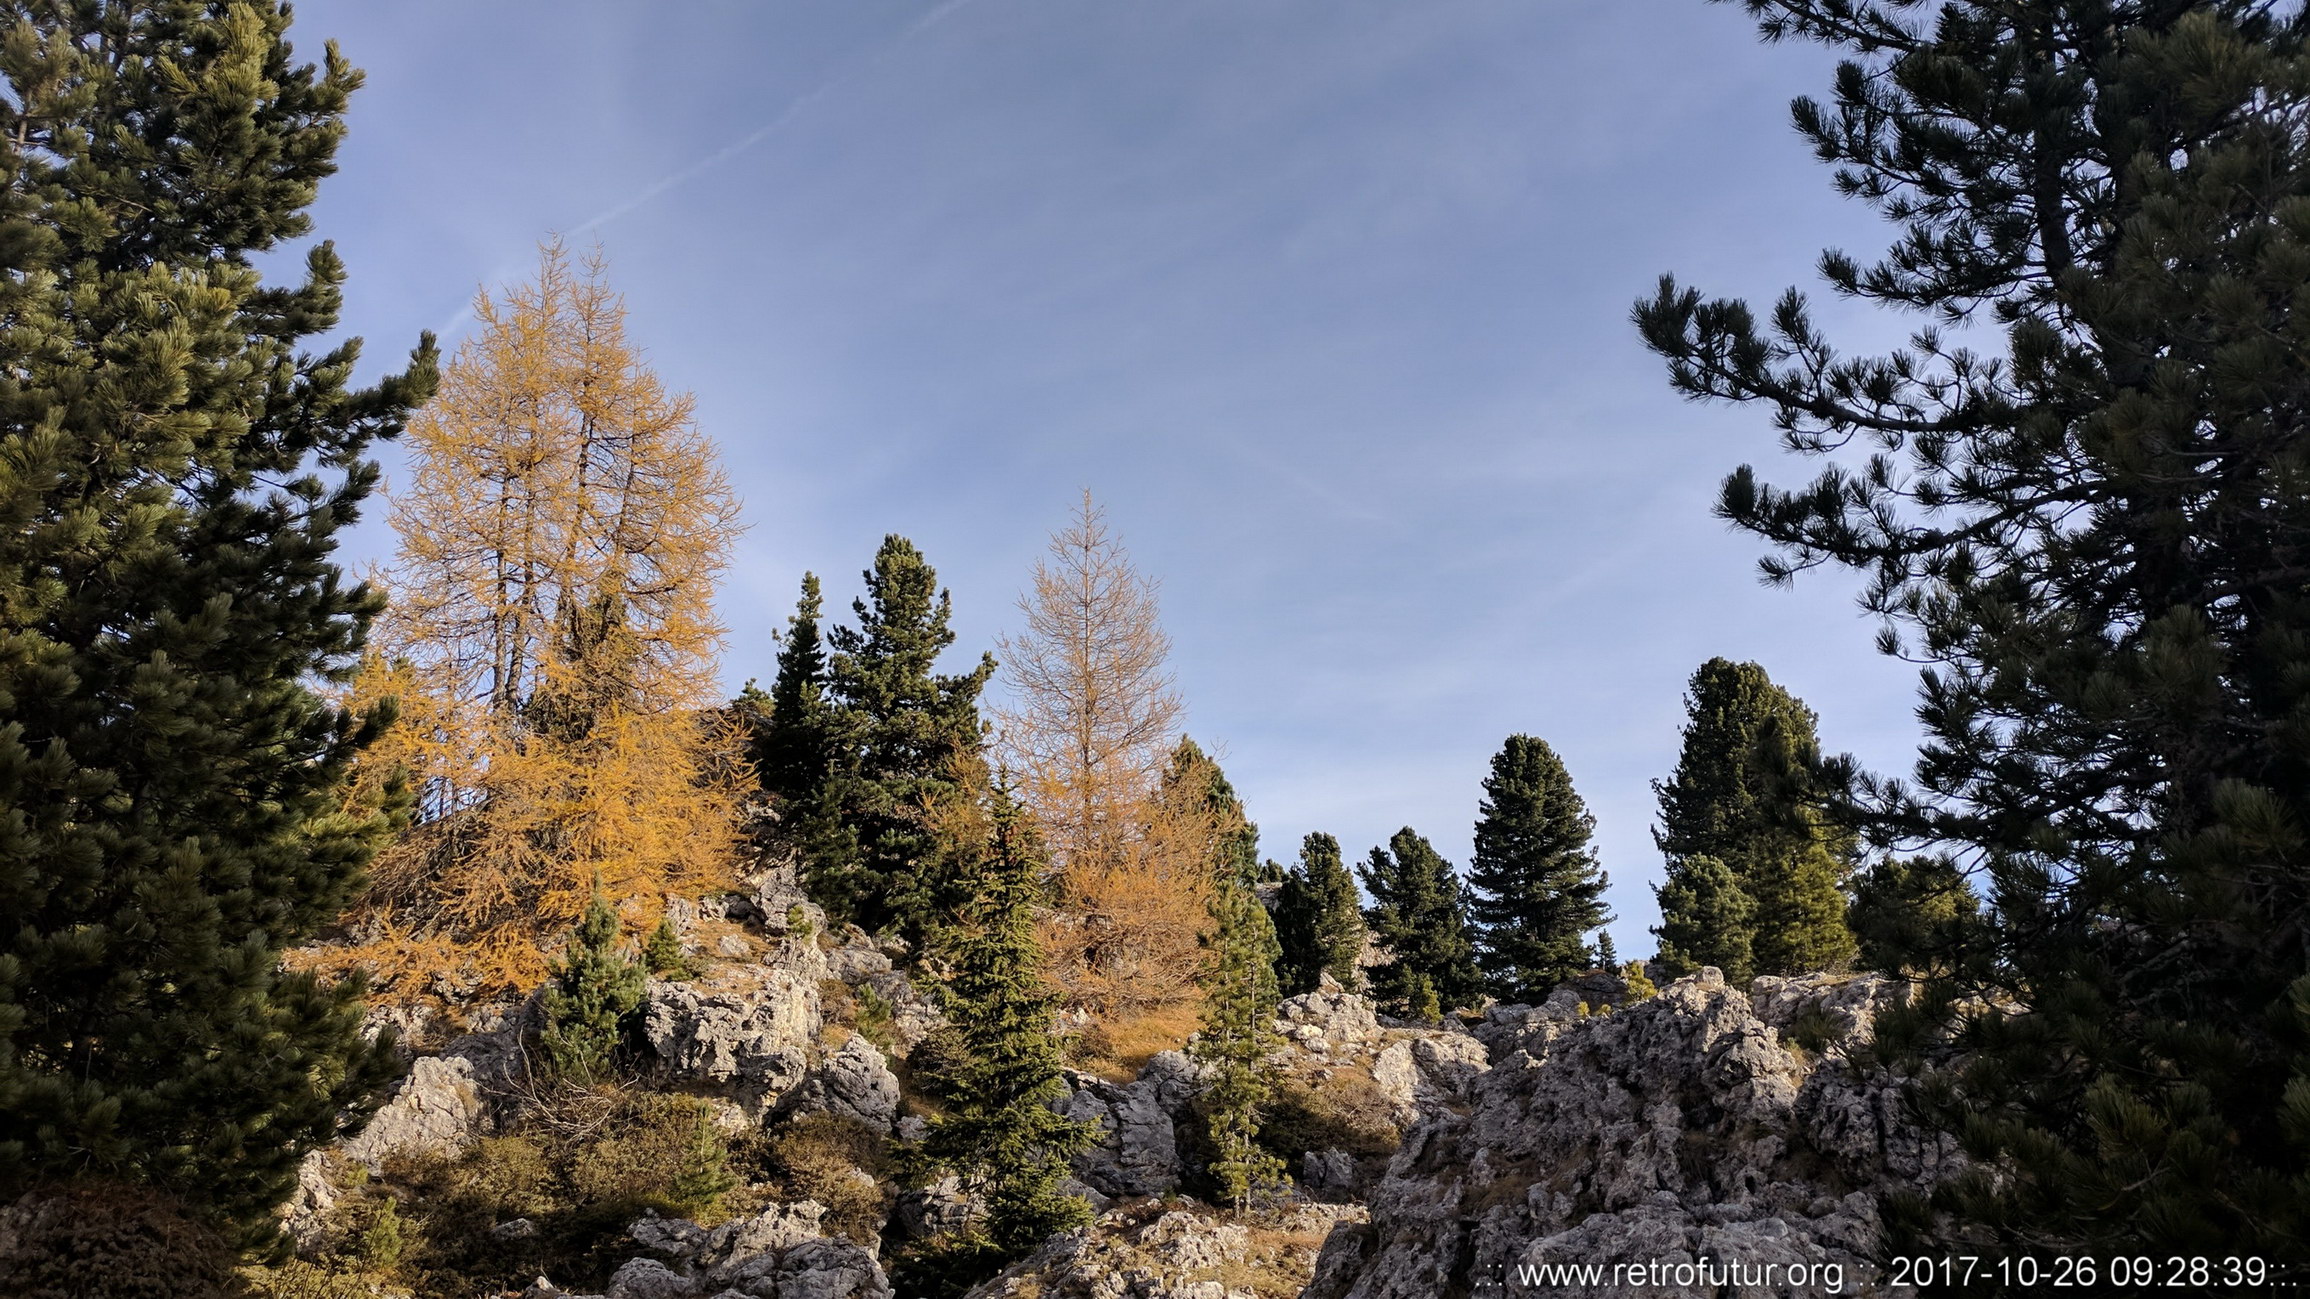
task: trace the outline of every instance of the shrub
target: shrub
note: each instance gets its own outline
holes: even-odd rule
[[[243,1269],[241,1276],[253,1299],[379,1299],[407,1295],[399,1289],[381,1290],[377,1279],[355,1269],[291,1258],[271,1267]]]
[[[1621,973],[1626,986],[1626,1001],[1631,1003],[1651,998],[1658,994],[1659,988],[1649,979],[1644,961],[1632,960],[1623,967]]]
[[[679,937],[670,916],[662,918],[646,939],[643,955],[644,963],[650,973],[678,980],[688,980],[697,977],[699,971],[691,960],[683,954]]]
[[[973,1233],[948,1233],[910,1247],[894,1258],[888,1275],[895,1293],[915,1299],[958,1299],[974,1286],[994,1276],[1008,1262],[1008,1254],[983,1236]]]
[[[1285,1161],[1287,1168],[1297,1169],[1303,1156],[1312,1151],[1340,1149],[1358,1157],[1390,1153],[1399,1142],[1391,1105],[1369,1076],[1343,1071],[1314,1085],[1293,1076],[1280,1079],[1261,1123],[1260,1144]]]
[[[623,1039],[626,1021],[640,1003],[644,989],[645,970],[618,950],[620,926],[616,913],[598,889],[571,937],[563,960],[556,965],[541,1002],[546,1022],[541,1038],[545,1054],[556,1074],[581,1081],[606,1077],[613,1055]]]
[[[377,1212],[359,1237],[357,1252],[362,1263],[368,1268],[382,1271],[391,1269],[401,1258],[407,1243],[398,1211],[398,1201],[388,1196],[382,1200]]]
[[[234,1299],[246,1293],[235,1271],[236,1255],[215,1231],[190,1217],[173,1201],[150,1189],[109,1184],[84,1184],[27,1194],[0,1212],[0,1236],[13,1234],[15,1247],[0,1255],[0,1293],[15,1299]]]
[[[737,1180],[730,1170],[730,1153],[705,1103],[691,1097],[570,1087],[545,1095],[516,1132],[482,1140],[458,1157],[389,1161],[379,1184],[348,1197],[340,1211],[348,1263],[358,1261],[423,1294],[463,1294],[517,1286],[542,1273],[571,1284],[597,1280],[632,1251],[622,1229],[646,1210],[711,1221]],[[536,1230],[521,1239],[500,1239],[492,1229],[516,1218],[529,1220]],[[378,1249],[381,1221],[391,1221],[403,1244],[394,1257]]]
[[[887,1138],[856,1122],[830,1115],[812,1115],[795,1120],[765,1142],[760,1158],[764,1173],[777,1183],[781,1200],[814,1200],[826,1207],[825,1229],[862,1242],[878,1239],[892,1198],[885,1184],[893,1166]]]

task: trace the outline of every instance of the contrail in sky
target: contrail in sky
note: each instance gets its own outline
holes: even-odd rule
[[[753,148],[791,122],[809,106],[878,63],[892,51],[971,2],[967,0],[945,0],[868,54],[855,58],[800,95],[760,128],[698,161],[647,186],[625,200],[571,229],[570,234],[583,234],[627,214],[671,190]]]
[[[752,149],[788,125],[813,104],[880,63],[891,52],[969,4],[973,0],[945,0],[867,53],[854,57],[792,100],[787,106],[750,134],[679,170],[645,186],[622,201],[563,233],[580,236],[630,213],[670,191]],[[443,339],[454,338],[474,316],[470,301],[435,332]]]

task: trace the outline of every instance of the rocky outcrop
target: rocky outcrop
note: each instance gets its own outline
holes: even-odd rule
[[[1360,1210],[1341,1206],[1305,1205],[1272,1219],[1233,1221],[1201,1209],[1168,1207],[1163,1202],[1143,1202],[1104,1213],[1088,1228],[1052,1238],[1036,1252],[970,1292],[970,1299],[1257,1299],[1258,1294],[1294,1294],[1314,1271],[1318,1244],[1339,1222],[1359,1220]]]
[[[823,1023],[817,985],[784,968],[754,965],[717,965],[705,978],[692,982],[651,980],[641,1008],[642,1033],[655,1054],[676,1078],[728,1087],[743,1104],[759,1105],[776,1099],[802,1083],[808,1071],[808,1051]]]
[[[916,1046],[947,1021],[942,1011],[916,987],[906,973],[895,968],[866,974],[858,984],[862,997],[869,992],[886,1007],[890,1022],[890,1037],[893,1054],[902,1060],[909,1057]]]
[[[860,1123],[879,1133],[888,1133],[897,1118],[901,1100],[900,1084],[880,1050],[862,1036],[852,1035],[841,1047],[826,1056],[784,1102],[783,1111],[794,1115],[827,1114]]]
[[[1422,1106],[1447,1106],[1465,1100],[1477,1075],[1490,1066],[1487,1045],[1472,1035],[1452,1030],[1436,1030],[1401,1039],[1381,1050],[1370,1071],[1382,1094],[1395,1108],[1398,1127],[1408,1127],[1418,1116]]]
[[[1340,991],[1325,977],[1330,990],[1323,989],[1282,1000],[1277,1009],[1276,1028],[1289,1044],[1313,1055],[1326,1056],[1379,1040],[1382,1030],[1368,1001],[1359,995]]]
[[[337,1148],[342,1156],[376,1173],[386,1158],[395,1155],[455,1155],[491,1129],[490,1091],[522,1070],[519,1024],[491,1032],[466,1035],[450,1043],[439,1056],[417,1056],[387,1099],[360,1132]]]
[[[1494,1007],[1481,1029],[1497,1063],[1467,1077],[1460,1105],[1428,1101],[1372,1196],[1370,1225],[1341,1228],[1327,1244],[1308,1299],[1409,1299],[1513,1276],[1520,1265],[1736,1262],[1758,1277],[1766,1265],[1840,1269],[1850,1294],[1874,1294],[1875,1193],[1893,1185],[1920,1185],[1948,1171],[1955,1154],[1901,1119],[1893,1080],[1865,1075],[1834,1050],[1793,1050],[1750,1000],[1709,970],[1611,1013],[1582,1013],[1579,996],[1565,989],[1542,1007]],[[1897,994],[1878,979],[1761,986],[1765,1010],[1817,1032],[1834,1023],[1865,1028],[1864,1009]],[[1629,1286],[1625,1275],[1594,1288],[1594,1295],[1680,1292]]]
[[[1180,1090],[1174,1071],[1151,1066],[1134,1083],[1117,1084],[1084,1072],[1068,1071],[1069,1092],[1053,1106],[1061,1113],[1099,1128],[1100,1142],[1077,1155],[1072,1162],[1076,1178],[1106,1198],[1131,1198],[1164,1194],[1177,1187],[1182,1173],[1172,1110],[1165,1105],[1167,1085],[1174,1093]]]
[[[813,1201],[780,1205],[707,1231],[686,1220],[646,1217],[632,1224],[627,1234],[651,1253],[625,1262],[614,1272],[606,1296],[570,1296],[542,1278],[524,1293],[524,1299],[894,1299],[890,1284],[872,1249],[843,1238],[826,1238],[822,1233],[823,1208]]]

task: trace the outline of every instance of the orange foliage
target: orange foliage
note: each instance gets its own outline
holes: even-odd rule
[[[711,600],[736,530],[737,503],[684,394],[668,394],[625,338],[623,302],[608,288],[598,254],[574,268],[560,243],[545,244],[536,281],[476,301],[477,329],[445,371],[439,396],[409,426],[410,483],[391,497],[400,553],[383,580],[392,599],[353,691],[355,706],[396,695],[402,720],[363,760],[360,794],[371,797],[404,772],[417,797],[414,828],[379,859],[353,931],[367,940],[354,954],[389,984],[455,971],[486,989],[528,986],[544,974],[541,942],[570,928],[595,885],[648,920],[666,891],[693,891],[726,881],[736,854],[740,737],[717,719],[715,661],[722,635]]]
[[[1111,1026],[1140,1019],[1177,1020],[1196,1004],[1200,938],[1208,927],[1213,833],[1207,817],[1159,797],[1160,777],[1183,711],[1165,665],[1170,643],[1159,623],[1154,584],[1139,575],[1086,492],[1070,525],[1052,537],[1047,560],[1037,562],[1030,593],[1019,600],[1025,631],[999,644],[1011,689],[995,711],[997,747],[1058,866],[1058,908],[1041,926],[1050,974],[1073,1006],[1090,1010]]]

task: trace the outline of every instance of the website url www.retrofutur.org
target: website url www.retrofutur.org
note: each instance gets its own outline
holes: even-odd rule
[[[2134,1293],[2171,1289],[2295,1290],[2297,1279],[2288,1271],[2259,1258],[2144,1258],[2097,1260],[2079,1257],[2057,1259],[1913,1258],[1898,1260],[1892,1275],[1856,1276],[1838,1262],[1766,1262],[1714,1259],[1601,1263],[1551,1262],[1513,1264],[1494,1280],[1493,1293],[1545,1295],[1554,1292],[1624,1291],[1630,1295],[1712,1293],[1726,1287],[1756,1288],[1790,1294],[1835,1296],[1849,1293],[1860,1284],[1883,1282],[1904,1287],[1938,1283],[1962,1288],[1977,1282],[2012,1289],[2053,1291],[2110,1287]]]

